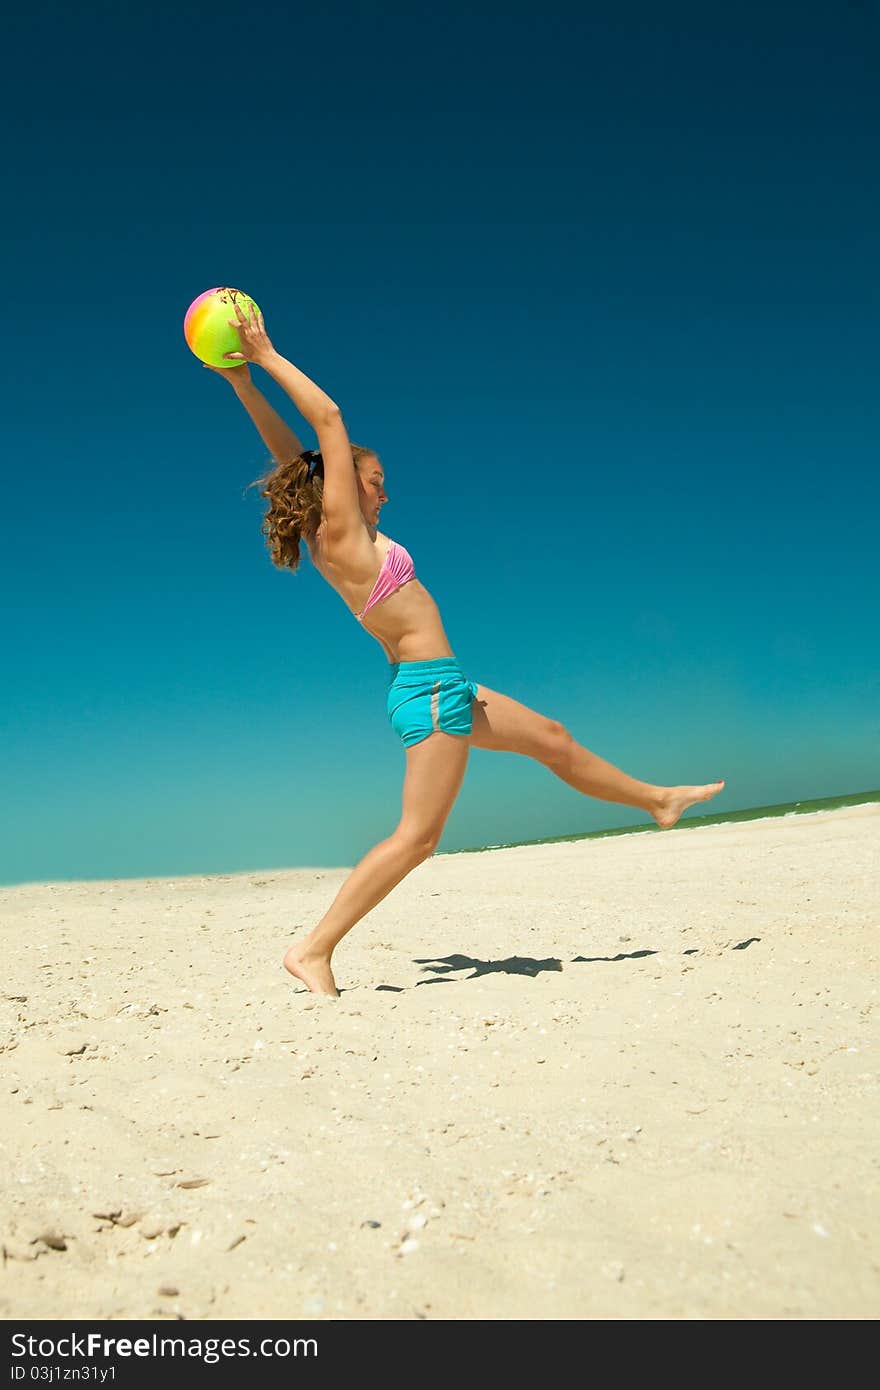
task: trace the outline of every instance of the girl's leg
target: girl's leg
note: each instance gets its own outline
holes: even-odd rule
[[[351,927],[382,900],[411,870],[430,856],[436,848],[463,781],[470,749],[469,739],[439,731],[406,749],[407,766],[403,789],[401,820],[392,835],[372,848],[349,874],[324,916],[309,935],[292,946],[284,958],[284,966],[315,994],[338,995],[330,964],[334,948]]]
[[[661,786],[636,780],[578,743],[560,722],[541,715],[510,698],[479,685],[477,699],[474,703],[471,745],[496,751],[511,751],[535,758],[561,779],[583,793],[599,799],[635,806],[648,812],[661,828],[668,828],[676,822],[686,807],[698,801],[707,801],[723,787],[723,782],[698,785]]]

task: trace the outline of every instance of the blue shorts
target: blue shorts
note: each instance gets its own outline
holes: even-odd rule
[[[391,663],[387,690],[386,707],[391,725],[406,747],[412,746],[437,731],[468,737],[472,731],[472,702],[477,696],[477,685],[466,679],[454,656],[431,660]]]

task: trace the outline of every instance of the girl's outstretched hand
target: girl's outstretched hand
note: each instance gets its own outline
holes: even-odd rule
[[[227,379],[233,387],[251,383],[250,369],[248,363],[244,362],[236,367],[231,365],[226,368],[219,368],[203,362],[204,367]]]
[[[238,329],[242,350],[238,352],[228,352],[223,355],[226,360],[252,362],[258,364],[268,359],[274,352],[274,347],[270,340],[266,331],[262,313],[253,305],[253,319],[250,304],[245,312],[236,300],[233,305],[237,321],[229,320],[229,325]]]

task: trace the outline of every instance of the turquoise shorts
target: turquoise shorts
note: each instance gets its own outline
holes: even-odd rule
[[[412,746],[437,731],[468,737],[472,731],[472,702],[477,696],[477,684],[466,679],[454,656],[431,660],[391,663],[387,690],[386,707],[391,725],[406,747]]]

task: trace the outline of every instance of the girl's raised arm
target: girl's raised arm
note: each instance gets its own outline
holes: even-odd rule
[[[230,325],[238,329],[242,351],[223,354],[226,359],[252,362],[264,368],[284,389],[306,420],[317,430],[325,419],[339,413],[338,406],[319,387],[276,351],[266,331],[262,313],[256,310],[254,320],[236,301],[233,305],[238,322],[230,321]]]
[[[228,380],[237,397],[241,401],[274,459],[279,463],[291,460],[304,452],[305,447],[296,434],[275,410],[252,380],[246,363],[241,366],[223,369],[204,364],[205,368]]]
[[[252,362],[264,368],[282,387],[317,434],[324,465],[324,477],[322,499],[323,512],[330,540],[345,540],[354,530],[364,527],[350,442],[340,409],[335,402],[302,372],[276,351],[267,334],[262,314],[256,310],[254,320],[235,301],[234,308],[238,322],[230,324],[238,328],[242,351],[223,354],[227,359]]]

